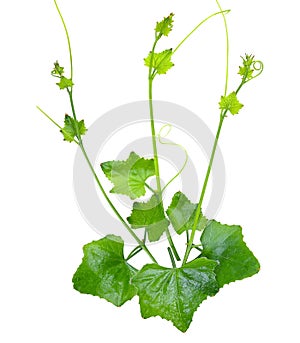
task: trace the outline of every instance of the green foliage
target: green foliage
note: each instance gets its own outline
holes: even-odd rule
[[[173,27],[173,18],[174,14],[172,12],[169,16],[165,17],[162,21],[158,22],[157,23],[155,28],[155,32],[159,34],[160,35],[168,36],[171,31]]]
[[[61,90],[70,88],[71,87],[74,85],[72,80],[68,78],[67,78],[63,75],[64,73],[64,67],[60,66],[60,65],[57,60],[54,64],[54,67],[52,71],[51,70],[51,75],[60,79],[60,80],[57,84]]]
[[[58,62],[57,60],[54,64],[54,68],[51,73],[54,77],[54,75],[61,76],[64,74],[64,67],[61,67]]]
[[[82,262],[73,277],[74,288],[81,293],[94,295],[103,298],[117,306],[120,306],[136,295],[137,290],[131,283],[131,279],[136,273],[136,269],[126,262],[123,253],[124,242],[119,236],[109,235],[104,238],[90,243],[83,247],[84,255]]]
[[[106,176],[114,185],[110,192],[112,193],[123,194],[128,196],[132,199],[136,199],[146,194],[145,183],[147,179],[151,176],[155,175],[154,160],[152,159],[145,159],[140,157],[135,153],[131,151],[130,155],[126,161],[110,161],[102,163],[101,166],[102,170]]]
[[[245,57],[242,57],[243,65],[239,67],[239,71],[238,74],[240,74],[243,78],[244,81],[252,80],[254,71],[253,67],[254,62],[255,63],[254,59],[254,55],[250,55],[246,54]]]
[[[159,53],[154,53],[150,52],[149,55],[144,59],[146,67],[151,67],[159,74],[166,74],[168,70],[174,66],[174,65],[171,60],[172,54],[172,49],[168,49],[163,51]]]
[[[73,86],[74,85],[71,79],[65,78],[67,77],[62,76],[59,83],[56,83],[59,87],[61,90],[66,89]]]
[[[84,135],[85,134],[87,130],[84,123],[84,120],[79,121],[75,121],[73,118],[68,115],[65,115],[64,126],[61,131],[64,137],[64,140],[67,141],[71,142],[74,141],[74,138],[77,137],[76,123],[77,123],[78,131],[80,135]]]
[[[133,205],[133,209],[131,215],[127,219],[131,225],[133,229],[144,228],[146,229],[148,235],[149,241],[153,242],[159,240],[163,233],[165,232],[169,225],[169,221],[166,219],[163,206],[156,195],[153,195],[148,202],[135,202]]]
[[[157,53],[155,50],[160,39],[169,35],[173,28],[173,13],[156,23],[154,40],[151,51],[144,61],[149,70],[148,77],[148,91],[153,151],[154,159],[145,159],[132,151],[126,161],[108,161],[101,164],[102,171],[113,185],[110,193],[125,194],[133,200],[146,195],[146,187],[154,194],[144,202],[134,202],[130,216],[125,220],[109,198],[88,156],[81,138],[87,131],[84,120],[77,120],[73,98],[73,62],[70,39],[64,20],[55,0],[54,1],[64,27],[68,43],[70,62],[70,79],[64,75],[64,68],[56,60],[51,75],[59,80],[58,85],[60,89],[67,91],[72,111],[72,117],[66,114],[63,128],[42,110],[39,110],[60,129],[65,141],[77,143],[105,199],[137,244],[125,259],[124,254],[124,243],[121,237],[110,235],[83,246],[84,257],[73,277],[74,288],[81,293],[98,296],[119,307],[138,294],[142,318],[158,316],[172,322],[180,331],[185,332],[191,324],[194,312],[207,297],[213,296],[226,284],[249,277],[257,273],[260,268],[259,262],[244,242],[241,227],[222,224],[214,220],[208,220],[202,213],[202,206],[223,122],[228,111],[235,116],[243,106],[237,98],[237,94],[246,83],[260,75],[263,70],[263,62],[255,61],[253,54],[242,57],[243,64],[238,69],[242,79],[236,90],[227,95],[228,77],[228,30],[225,16],[229,11],[223,11],[218,1],[219,12],[214,13],[198,24],[180,43],[174,50],[170,49]],[[221,111],[218,129],[203,185],[199,202],[194,204],[180,191],[175,194],[166,212],[163,205],[164,191],[170,183],[162,188],[160,183],[159,162],[156,143],[159,136],[155,131],[154,108],[152,98],[153,82],[156,74],[165,74],[173,67],[172,56],[178,49],[201,25],[214,16],[223,15],[227,41],[225,95],[221,97],[219,104]],[[158,241],[165,233],[168,240],[167,250],[170,256],[172,268],[161,267],[148,248],[147,239],[151,242]],[[185,251],[181,266],[175,265],[181,260],[169,231],[170,222],[177,234],[186,233]],[[145,252],[153,263],[144,265],[139,271],[127,262],[141,251]],[[156,191],[147,185],[146,181],[152,176],[156,176]],[[199,256],[191,260],[190,253],[194,247],[201,251]],[[135,230],[145,228],[144,240],[140,239]],[[201,234],[200,244],[195,244],[196,232]],[[196,213],[201,215],[195,223]],[[183,167],[171,181],[181,173]]]
[[[208,296],[212,296],[216,294],[219,288],[215,277],[214,270],[218,263],[204,258],[199,258],[187,264],[180,268],[174,268],[170,269],[154,264],[146,265],[137,273],[133,279],[133,283],[138,290],[142,318],[147,318],[157,316],[171,321],[180,331],[185,332],[189,327],[194,313],[197,309],[201,302],[205,300]]]
[[[190,200],[181,192],[177,192],[173,197],[170,205],[166,212],[174,229],[175,229],[178,234],[182,234],[185,230],[191,230],[194,224],[197,205],[190,202]],[[196,227],[197,230],[202,231],[206,225],[207,219],[201,213],[201,215]]]
[[[220,287],[231,282],[249,277],[259,272],[260,266],[258,261],[243,241],[242,228],[236,225],[230,226],[222,224],[212,219],[201,235],[201,242],[203,247],[202,256],[219,262],[219,263],[215,270],[218,282]]]
[[[237,98],[236,92],[232,92],[227,96],[221,96],[221,101],[220,99],[219,105],[221,110],[230,111],[230,113],[234,115],[239,113],[239,111],[244,105],[239,102]]]

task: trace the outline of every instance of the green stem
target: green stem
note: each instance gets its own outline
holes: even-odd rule
[[[185,253],[182,265],[186,264],[192,247],[196,232],[197,224],[200,218],[202,205],[204,198],[211,171],[220,134],[222,128],[223,122],[226,116],[227,110],[225,111],[221,111],[220,118],[217,131],[209,163],[203,185],[201,192],[200,198],[197,207],[196,212],[191,234]],[[229,57],[229,39],[228,28],[226,18],[221,6],[218,0],[216,0],[218,6],[223,17],[224,24],[226,37],[226,69],[225,78],[224,97],[227,93],[228,83]],[[243,85],[243,80],[242,83]]]
[[[218,6],[222,14],[223,19],[224,23],[226,40],[226,62],[225,83],[224,96],[226,96],[227,92],[228,85],[229,67],[229,37],[227,21],[223,10],[218,0],[216,0]]]
[[[58,13],[62,22],[66,35],[68,44],[68,48],[70,61],[70,70],[71,76],[70,78],[72,81],[73,77],[73,62],[72,51],[71,46],[70,39],[66,24],[65,23],[64,19],[61,12],[59,8],[56,0],[54,0],[55,5]]]
[[[61,132],[63,129],[57,122],[44,111],[38,106],[35,107],[56,126],[60,129]],[[78,143],[77,139],[74,138],[74,142],[78,145],[79,145],[79,141]]]
[[[138,237],[132,229],[123,218],[111,201],[103,187],[100,181],[88,156],[84,147],[78,127],[75,108],[72,93],[72,91],[68,90],[70,102],[75,123],[76,134],[79,142],[79,146],[86,161],[104,197],[115,214],[129,232],[139,245],[147,254],[154,263],[157,263],[156,259],[153,256],[146,246],[144,242]]]
[[[145,187],[149,189],[153,194],[157,194],[157,192],[150,186],[146,183],[145,182]]]
[[[78,125],[74,103],[73,98],[73,87],[67,88],[68,93],[75,125],[75,130],[78,141],[78,144],[87,163],[103,195],[113,211],[118,218],[139,245],[147,254],[154,263],[158,263],[156,260],[148,249],[143,241],[139,239],[139,238],[132,229],[123,218],[117,210],[107,195],[94,169],[93,165],[92,165],[84,147]],[[71,80],[73,77],[73,65],[72,52],[70,40],[67,28],[64,19],[58,6],[56,0],[54,0],[55,5],[60,17],[65,30],[66,36],[67,37],[70,60]]]
[[[149,103],[150,121],[151,129],[152,143],[154,158],[154,163],[156,179],[157,187],[157,193],[159,201],[163,207],[162,192],[160,178],[159,164],[158,157],[156,137],[155,126],[154,114],[153,105],[153,81],[155,76],[153,76],[153,59],[157,42],[161,37],[160,35],[155,38],[151,53],[149,72],[148,77],[148,97]],[[170,246],[177,261],[181,260],[171,236],[168,226],[166,229],[166,235]]]
[[[61,130],[64,129],[55,121],[53,120],[55,119],[53,119],[44,111],[38,106],[35,107],[45,116],[56,126]]]
[[[191,234],[185,253],[182,265],[186,264],[189,255],[192,248],[193,243],[195,236],[197,225],[198,222],[200,218],[202,205],[207,186],[212,167],[213,162],[220,134],[225,116],[225,113],[221,113],[218,128],[213,147],[208,167],[203,185],[200,197],[195,216],[195,218]]]
[[[160,199],[161,200],[162,195],[161,188],[160,175],[158,157],[155,127],[154,115],[153,106],[153,96],[152,92],[153,80],[151,77],[149,80],[149,101],[150,119],[151,129],[152,139],[152,143],[154,158],[154,163],[156,179],[157,189]]]
[[[127,262],[129,260],[135,256],[140,252],[141,252],[142,248],[139,246],[138,246],[134,248],[130,253],[126,259]]]
[[[173,53],[174,54],[188,38],[196,31],[197,31],[200,26],[213,17],[219,14],[222,14],[224,17],[224,15],[229,13],[231,11],[229,10],[222,10],[219,12],[217,12],[209,16],[203,20],[187,35],[177,46],[174,50]]]
[[[167,248],[169,254],[173,269],[174,268],[176,268],[176,264],[172,251],[170,247]]]

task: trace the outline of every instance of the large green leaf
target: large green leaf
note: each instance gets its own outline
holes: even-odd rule
[[[106,176],[114,185],[114,186],[110,192],[112,193],[123,194],[128,196],[132,199],[136,199],[146,194],[145,185],[145,181],[151,176],[155,175],[154,159],[146,159],[142,158],[135,153],[131,151],[129,158],[125,161],[110,161],[102,163],[101,167]]]
[[[214,220],[211,220],[203,232],[201,238],[203,249],[201,256],[203,256],[213,260],[219,261],[219,265],[216,267],[215,271],[217,278],[220,287],[231,282],[249,277],[257,273],[260,268],[259,262],[247,246],[243,240],[242,229],[241,227],[236,225],[230,226],[222,224]]]
[[[218,262],[209,260],[205,258],[199,258],[179,268],[174,268],[170,269],[154,264],[150,264],[143,267],[136,275],[132,281],[137,288],[140,301],[141,314],[143,318],[147,318],[157,316],[172,321],[175,326],[184,333],[187,330],[192,320],[193,315],[202,301],[204,301],[207,297],[216,294],[218,290],[218,284],[215,278],[214,270]]]
[[[133,209],[130,217],[127,218],[133,229],[141,228],[145,228],[147,230],[149,241],[155,241],[159,240],[163,233],[165,232],[169,225],[169,221],[165,218],[164,210],[162,204],[158,199],[157,196],[153,195],[148,202],[135,202],[133,205]]]
[[[73,277],[74,288],[81,293],[94,295],[103,298],[117,306],[120,306],[136,295],[136,289],[131,283],[131,279],[136,273],[136,269],[126,262],[123,253],[124,242],[119,236],[109,235],[104,238],[90,243],[83,247],[84,255],[82,262]]]
[[[194,224],[197,205],[190,202],[190,201],[182,192],[178,192],[173,195],[172,201],[169,207],[166,212],[174,229],[175,229],[178,234],[180,234],[187,230],[191,230]],[[201,214],[200,218],[197,224],[196,229],[200,231],[203,230],[207,223],[207,219]]]

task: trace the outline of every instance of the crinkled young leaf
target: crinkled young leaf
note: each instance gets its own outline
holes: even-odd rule
[[[174,268],[170,269],[154,264],[150,264],[143,267],[132,280],[133,284],[137,287],[142,318],[147,318],[157,316],[172,321],[175,327],[184,333],[189,327],[194,314],[201,302],[205,300],[208,296],[212,296],[216,294],[219,288],[215,276],[214,272],[217,262],[209,260],[205,258],[199,258],[179,268]]]
[[[102,163],[101,167],[103,171],[106,176],[114,185],[110,192],[112,193],[123,194],[128,196],[132,199],[136,199],[146,194],[145,183],[147,179],[151,176],[155,175],[154,159],[146,159],[142,158],[135,153],[131,151],[130,155],[126,161],[110,161]]]
[[[192,229],[194,224],[197,205],[190,202],[190,201],[182,192],[178,192],[173,195],[172,201],[169,207],[166,212],[174,229],[175,229],[178,234],[182,234],[184,231]],[[205,216],[201,215],[196,228],[197,230],[202,231],[205,227],[207,223],[207,219]]]
[[[220,99],[219,105],[221,110],[226,110],[230,111],[230,113],[234,115],[237,114],[238,114],[239,111],[244,105],[239,102],[237,98],[237,96],[235,92],[233,92],[228,95],[229,96],[221,96],[221,101]]]
[[[155,195],[153,195],[148,202],[135,202],[133,205],[133,209],[130,217],[127,218],[133,229],[141,228],[145,228],[148,234],[149,241],[155,241],[159,240],[163,233],[165,232],[169,225],[169,221],[167,220],[165,216],[163,207],[161,203]]]
[[[171,31],[173,27],[173,18],[174,14],[172,12],[169,16],[164,18],[161,22],[157,22],[155,29],[155,31],[159,34],[166,36],[168,36]]]
[[[74,139],[77,135],[75,123],[76,123],[74,119],[68,115],[65,115],[64,126],[61,132],[63,134],[64,138],[64,140],[71,142],[75,140]],[[80,135],[84,135],[85,134],[87,130],[84,123],[84,120],[80,120],[82,121],[77,121],[77,124]]]
[[[94,295],[103,298],[117,306],[121,306],[127,301],[133,298],[137,292],[136,288],[131,283],[131,279],[136,273],[136,269],[126,262],[123,253],[124,242],[119,236],[109,235],[104,238],[90,243],[83,247],[84,255],[82,262],[73,277],[74,288],[81,293]]]
[[[72,80],[67,78],[63,76],[62,76],[59,83],[56,83],[62,91],[62,89],[65,89],[69,87],[72,87],[74,84]]]
[[[152,68],[156,70],[158,74],[166,74],[168,70],[174,66],[174,65],[171,61],[172,53],[172,49],[169,49],[162,52],[153,54],[153,60],[152,57],[152,52],[150,52],[148,56],[144,59],[146,67],[150,67],[151,61],[152,58]]]
[[[53,75],[62,76],[64,73],[64,67],[60,66],[57,60],[54,64],[54,68],[51,73]]]
[[[204,230],[200,239],[203,247],[203,250],[201,256],[214,260],[219,261],[219,265],[216,267],[215,271],[217,278],[220,287],[231,282],[249,277],[257,273],[260,269],[260,265],[257,259],[249,249],[243,240],[242,227],[234,225],[232,226],[222,224],[212,219]]]
[[[253,67],[254,59],[254,55],[250,55],[246,54],[245,57],[242,57],[243,62],[243,66],[241,66],[240,65],[238,74],[240,74],[243,78],[246,82],[247,81],[253,78],[253,74],[254,70]]]

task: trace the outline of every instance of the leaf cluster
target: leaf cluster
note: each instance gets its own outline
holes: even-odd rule
[[[224,285],[249,277],[257,273],[261,269],[258,261],[244,241],[241,227],[236,225],[228,225],[206,218],[202,212],[202,203],[192,203],[182,191],[175,192],[166,211],[162,199],[162,192],[159,185],[154,190],[148,183],[150,178],[155,176],[159,179],[157,168],[158,160],[142,158],[132,151],[126,160],[112,160],[101,163],[101,168],[105,176],[112,184],[111,193],[128,196],[133,202],[131,211],[126,221],[121,218],[129,231],[143,230],[144,240],[137,239],[138,245],[126,258],[124,254],[124,242],[122,238],[114,235],[109,235],[99,240],[86,244],[83,248],[83,260],[73,276],[73,286],[77,291],[105,299],[116,306],[121,306],[135,296],[139,297],[140,310],[143,318],[158,316],[172,322],[180,331],[185,332],[190,326],[194,313],[202,302],[208,298],[215,296]],[[171,243],[168,249],[172,263],[171,268],[154,263],[144,265],[139,271],[128,261],[146,247],[147,242],[159,241],[165,235],[170,238],[170,229],[178,235],[187,234],[187,248],[195,249],[199,256],[188,261],[189,250],[180,267],[176,263],[174,257],[180,262],[180,257]],[[68,92],[70,100],[73,116],[65,115],[64,126],[61,127],[50,118],[60,129],[65,141],[78,143],[100,187],[100,182],[86,154],[81,138],[88,131],[83,120],[77,121],[72,95],[73,83],[72,55],[70,49],[71,78],[65,77],[65,69],[56,61],[50,75],[60,80],[57,84],[60,89]],[[166,74],[174,65],[172,61],[173,49],[167,49],[160,52],[155,51],[158,41],[164,36],[168,36],[173,28],[173,12],[155,25],[155,40],[152,49],[144,61],[149,71],[149,86],[152,87],[152,83],[156,75]],[[246,55],[242,59],[243,63],[238,72],[242,77],[242,82],[236,91],[222,95],[218,106],[221,110],[221,124],[227,112],[236,116],[244,105],[239,102],[237,94],[243,84],[254,78],[255,64],[254,55]],[[199,235],[198,242],[194,243],[194,235],[197,230]],[[148,198],[143,201],[137,200],[144,196]],[[68,40],[69,36],[65,26]],[[107,199],[106,193],[102,190]]]

